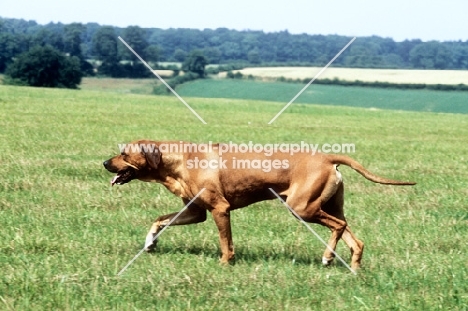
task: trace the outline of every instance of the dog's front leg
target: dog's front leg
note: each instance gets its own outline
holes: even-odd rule
[[[230,219],[230,215],[229,211],[226,211],[214,209],[212,212],[213,218],[218,228],[219,232],[220,245],[222,254],[222,256],[220,260],[222,264],[228,264],[229,262],[234,260],[234,248],[232,238],[231,226]]]
[[[202,222],[206,220],[206,210],[194,204],[192,204],[174,220],[171,224],[171,226],[176,225],[184,225],[197,223]],[[171,222],[171,220],[179,213],[172,213],[158,217],[151,227],[146,237],[144,249],[148,252],[152,251],[156,247],[157,239],[155,240],[156,235],[166,226]]]
[[[157,243],[157,239],[155,239],[156,236],[162,228],[170,222],[170,219],[160,220],[159,221],[159,217],[153,224],[150,229],[146,237],[144,249],[148,252],[153,251],[156,246]],[[169,215],[164,215],[167,216]]]

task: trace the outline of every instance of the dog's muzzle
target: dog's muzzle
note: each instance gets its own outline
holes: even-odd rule
[[[129,182],[134,179],[135,175],[135,169],[131,167],[128,167],[123,170],[118,171],[114,168],[109,160],[103,162],[103,166],[110,172],[118,174],[110,181],[112,187],[115,183],[116,184],[122,185]]]

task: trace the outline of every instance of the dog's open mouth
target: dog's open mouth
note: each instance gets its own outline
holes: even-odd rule
[[[115,183],[116,184],[122,185],[129,182],[133,179],[134,179],[134,170],[131,168],[129,168],[121,172],[118,172],[116,176],[110,181],[112,187]]]

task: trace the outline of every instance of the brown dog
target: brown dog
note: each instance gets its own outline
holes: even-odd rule
[[[204,188],[200,195],[171,225],[182,225],[198,223],[206,220],[206,211],[210,211],[218,228],[222,255],[221,262],[226,263],[234,258],[234,250],[231,232],[230,211],[258,202],[277,198],[268,188],[279,194],[294,211],[307,222],[317,223],[329,228],[332,232],[328,245],[333,251],[341,237],[351,250],[351,268],[356,269],[360,267],[364,244],[354,236],[346,222],[343,210],[344,195],[342,177],[337,167],[341,164],[351,167],[367,179],[376,183],[395,185],[412,185],[416,183],[391,180],[374,175],[357,162],[347,156],[318,153],[312,155],[308,152],[292,152],[284,150],[267,153],[256,152],[253,148],[241,150],[225,144],[207,145],[198,145],[180,142],[160,142],[145,140],[140,140],[126,146],[126,151],[102,163],[108,171],[118,174],[112,179],[111,184],[124,184],[134,179],[149,182],[157,182],[162,184],[186,204]],[[152,239],[177,213],[159,216],[152,226],[146,238],[145,249],[151,251],[157,242]],[[326,266],[333,260],[334,254],[327,247],[323,256],[323,262]]]

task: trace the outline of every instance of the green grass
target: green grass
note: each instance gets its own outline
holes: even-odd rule
[[[369,108],[416,111],[459,113],[468,113],[468,93],[461,91],[406,90],[350,86],[346,87],[340,86],[312,84],[297,98],[296,103],[309,103]],[[206,79],[183,84],[176,89],[183,96],[218,98],[252,99],[257,100],[277,101],[288,103],[306,84],[278,82],[262,82],[246,80],[232,80],[226,79],[222,80]]]
[[[106,92],[41,89],[0,86],[0,161],[3,171],[0,181],[0,310],[183,310],[467,310],[468,296],[466,253],[468,237],[468,215],[466,204],[468,193],[468,119],[466,115],[378,110],[299,104],[294,104],[272,125],[265,125],[285,104],[250,100],[185,98],[209,125],[203,125],[175,98]],[[217,231],[211,217],[203,224],[170,228],[162,236],[156,254],[144,254],[120,277],[115,276],[141,248],[152,221],[159,215],[180,210],[182,206],[180,200],[159,185],[136,182],[110,188],[109,183],[112,175],[104,170],[101,162],[119,151],[117,145],[137,138],[178,139],[198,142],[221,141],[273,143],[306,141],[312,143],[356,143],[356,153],[351,155],[375,173],[392,178],[418,181],[415,187],[393,187],[372,184],[350,169],[342,168],[346,189],[345,208],[349,223],[356,235],[366,243],[362,269],[356,277],[338,262],[325,269],[320,262],[324,247],[276,201],[264,202],[232,213],[237,260],[235,266],[223,267],[218,264],[219,249]],[[349,252],[341,241],[336,251],[349,261]],[[326,240],[330,234],[326,228],[312,225]]]

